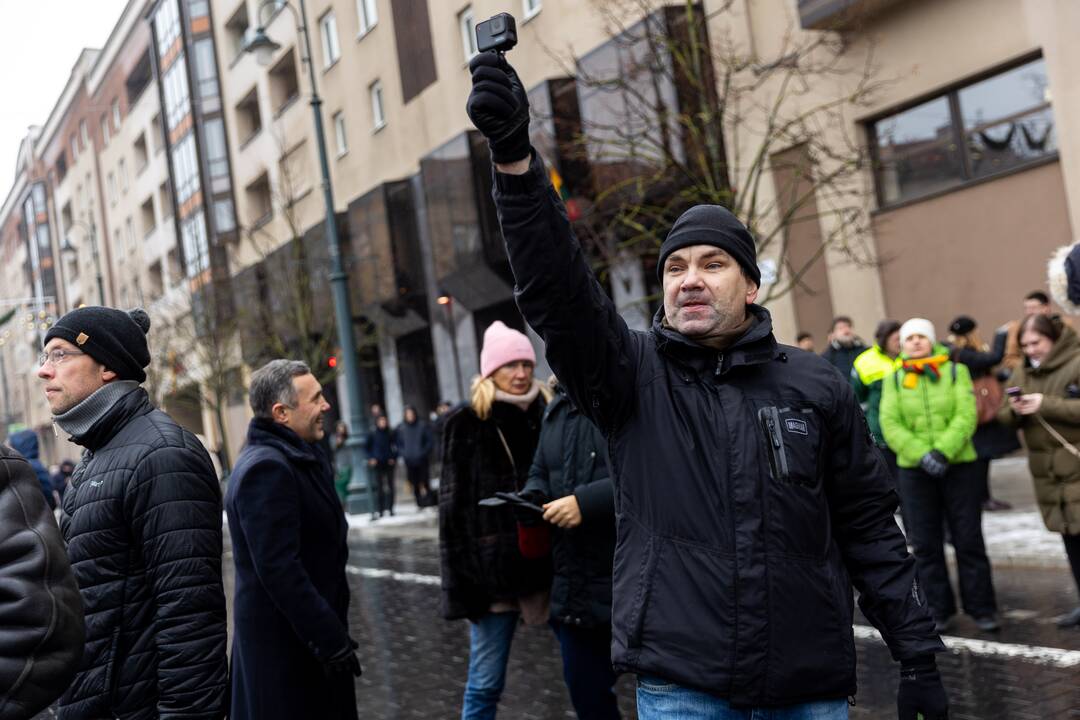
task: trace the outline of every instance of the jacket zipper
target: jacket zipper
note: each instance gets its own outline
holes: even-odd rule
[[[924,376],[921,380],[924,409],[926,416],[930,440],[932,450],[934,446],[934,435],[931,412],[929,403],[926,378]]]
[[[722,367],[724,355],[722,352],[717,354],[717,358],[714,376],[720,376],[722,373]]]
[[[769,457],[772,474],[775,479],[785,481],[789,479],[789,470],[786,457],[786,452],[779,422],[779,413],[776,407],[768,406],[760,409],[758,413],[759,420],[765,433],[769,451]]]

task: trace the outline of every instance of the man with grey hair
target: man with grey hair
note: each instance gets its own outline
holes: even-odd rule
[[[225,499],[235,565],[234,636],[232,652],[232,716],[233,720],[311,717],[339,719],[357,718],[354,679],[362,672],[347,625],[349,594],[345,571],[347,556],[347,525],[335,491],[330,460],[319,442],[324,436],[324,415],[330,407],[316,378],[303,362],[278,358],[253,373],[248,397],[255,417],[250,422],[246,444],[238,458]]]

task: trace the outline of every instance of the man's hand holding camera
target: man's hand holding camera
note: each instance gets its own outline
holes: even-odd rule
[[[515,71],[501,54],[496,52],[482,52],[473,58],[470,64],[472,87],[466,106],[467,113],[475,126],[488,140],[493,162],[499,167],[524,161],[526,170],[530,156],[529,123],[529,103],[524,89]]]

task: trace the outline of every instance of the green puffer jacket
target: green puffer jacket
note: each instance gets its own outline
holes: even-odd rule
[[[914,388],[904,388],[905,371],[901,368],[883,380],[880,410],[880,422],[885,441],[896,454],[899,468],[916,468],[926,453],[936,449],[953,464],[976,461],[977,457],[972,440],[977,424],[976,404],[970,375],[966,366],[946,361],[939,366],[941,377],[935,381],[926,376],[918,376]],[[946,351],[942,348],[935,348],[935,355]]]
[[[1029,467],[1033,478],[1037,502],[1048,530],[1065,534],[1080,534],[1080,460],[1073,456],[1033,418],[1015,416],[1005,397],[998,419],[1007,425],[1022,428],[1029,455]],[[1025,394],[1042,393],[1044,397],[1038,414],[1072,445],[1080,445],[1080,399],[1068,398],[1068,385],[1080,385],[1080,339],[1072,329],[1065,325],[1059,339],[1040,367],[1023,366],[1016,369],[1009,384],[1021,388]]]

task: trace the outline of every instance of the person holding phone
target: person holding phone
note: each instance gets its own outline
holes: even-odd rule
[[[441,564],[442,614],[446,620],[469,619],[470,631],[470,656],[461,718],[465,720],[493,720],[504,685],[511,643],[519,618],[532,625],[548,621],[547,595],[551,582],[550,557],[526,558],[521,551],[514,508],[507,504],[496,508],[478,505],[498,492],[518,492],[524,487],[537,445],[544,410],[552,392],[533,377],[536,353],[526,335],[497,320],[485,330],[481,354],[481,374],[472,383],[471,402],[452,411],[445,424],[444,459],[439,492],[439,537]]]
[[[945,632],[956,609],[944,552],[944,529],[947,522],[956,554],[963,607],[983,632],[1001,629],[996,616],[996,600],[981,525],[983,487],[973,441],[977,417],[972,382],[967,367],[950,360],[946,347],[937,344],[934,325],[926,319],[912,318],[901,327],[901,367],[884,381],[880,412],[881,425],[885,440],[897,455],[904,516],[919,571],[939,632]]]
[[[1029,455],[1029,464],[1037,501],[1047,530],[1061,534],[1075,582],[1080,592],[1080,449],[1076,448],[1080,440],[1080,340],[1074,330],[1058,319],[1034,313],[1023,320],[1020,327],[1020,345],[1025,357],[1024,363],[1014,371],[999,418],[1002,422],[1022,430]],[[1057,621],[1060,627],[1080,626],[1080,604]]]
[[[543,506],[542,520],[553,526],[551,546],[554,575],[549,622],[560,644],[564,678],[575,711],[582,720],[616,720],[620,718],[614,687],[617,677],[610,662],[612,573],[615,539],[614,491],[606,456],[606,444],[601,432],[578,411],[562,387],[555,381],[555,397],[546,410],[538,447],[522,495]]]

